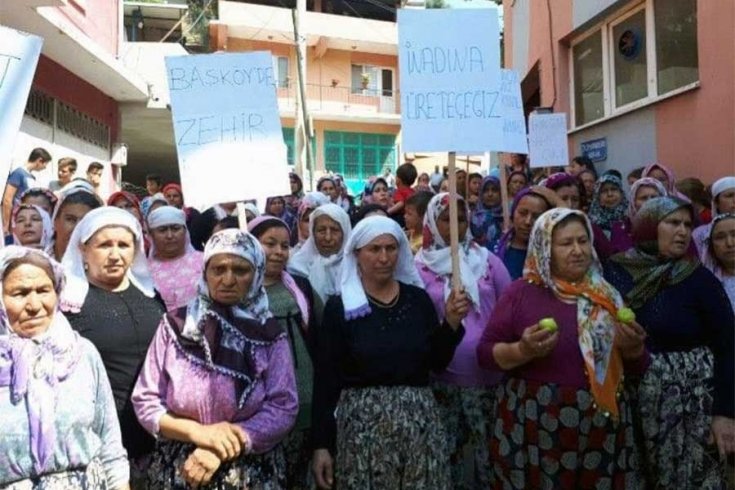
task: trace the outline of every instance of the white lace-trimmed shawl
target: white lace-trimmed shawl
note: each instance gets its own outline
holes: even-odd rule
[[[290,259],[288,265],[288,272],[308,279],[314,289],[323,301],[330,295],[336,294],[340,278],[340,268],[345,247],[351,233],[351,223],[348,215],[339,205],[329,203],[318,207],[313,211],[309,218],[310,237],[306,240],[300,249]],[[320,254],[315,244],[314,229],[316,219],[322,216],[327,216],[338,223],[343,233],[343,240],[339,251],[329,257],[325,257]]]

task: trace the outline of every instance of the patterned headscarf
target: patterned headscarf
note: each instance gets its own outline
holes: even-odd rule
[[[15,245],[22,245],[20,239],[16,233],[17,221],[17,217],[20,211],[24,209],[34,209],[39,215],[42,222],[42,233],[40,241],[37,248],[41,250],[46,250],[52,242],[53,235],[54,231],[50,216],[44,209],[36,205],[26,204],[17,204],[14,208],[11,217],[11,228]]]
[[[636,199],[637,193],[640,187],[650,187],[655,189],[659,195],[658,197],[665,197],[669,194],[666,189],[660,181],[654,178],[645,177],[635,181],[631,186],[629,195],[628,218],[632,221],[637,213],[638,209],[636,209]]]
[[[693,216],[693,210],[691,204],[675,197],[660,197],[648,200],[640,209],[633,220],[633,237],[634,247],[625,252],[614,255],[610,260],[623,266],[632,277],[635,286],[626,296],[626,300],[634,310],[641,307],[665,287],[679,283],[691,275],[700,264],[697,258],[687,253],[682,257],[675,259],[660,256],[658,248],[658,225],[667,216],[680,209],[687,209]]]
[[[81,344],[79,335],[73,331],[67,319],[57,309],[47,331],[33,338],[23,338],[12,331],[2,299],[2,283],[0,283],[0,387],[9,387],[10,400],[13,405],[24,404],[28,413],[32,461],[36,472],[40,475],[48,470],[47,465],[52,459],[57,436],[55,428],[56,397],[59,383],[72,374],[81,356]],[[4,277],[7,267],[17,260],[33,255],[48,263],[53,273],[52,280],[57,296],[61,294],[64,284],[64,270],[59,264],[42,251],[12,245],[0,250],[0,278]]]
[[[706,238],[703,247],[699,250],[701,263],[721,280],[725,277],[719,264],[712,250],[712,234],[717,223],[730,219],[735,219],[735,214],[731,213],[717,215],[706,227]]]
[[[592,393],[599,409],[609,413],[617,420],[618,410],[616,396],[623,378],[623,367],[621,353],[614,347],[615,321],[618,309],[624,307],[622,298],[615,288],[603,278],[602,269],[594,249],[590,244],[592,262],[583,280],[573,283],[554,277],[551,271],[552,242],[553,232],[556,226],[570,216],[577,216],[583,221],[590,240],[593,234],[589,221],[581,211],[564,208],[554,208],[541,215],[534,225],[530,237],[523,278],[535,284],[550,288],[556,297],[562,300],[576,300],[579,346],[586,365],[586,370]]]
[[[360,221],[352,232],[345,247],[345,255],[340,278],[340,292],[344,310],[345,320],[351,320],[366,316],[371,313],[369,302],[361,281],[355,252],[381,235],[391,235],[398,243],[398,258],[393,275],[395,280],[422,288],[423,284],[414,265],[410,247],[406,237],[398,224],[392,219],[382,216],[370,216]]]
[[[19,197],[19,201],[22,203],[25,197],[31,194],[42,194],[48,199],[51,206],[51,214],[53,214],[59,199],[52,191],[46,188],[36,187],[32,187],[23,192]]]
[[[484,245],[493,244],[499,239],[502,231],[501,225],[503,217],[503,207],[500,201],[498,205],[491,207],[486,207],[483,202],[483,195],[488,186],[494,186],[500,193],[500,180],[494,176],[486,176],[481,183],[479,198],[475,209],[472,213],[470,222],[472,234],[478,242]]]
[[[428,205],[424,218],[422,247],[415,256],[416,263],[425,265],[444,280],[444,297],[448,297],[451,291],[452,260],[450,247],[440,235],[437,226],[437,221],[440,215],[449,209],[450,193],[441,193],[433,196]],[[479,289],[479,280],[487,274],[489,250],[474,243],[468,226],[465,235],[459,237],[460,278],[463,287],[476,307],[480,306]],[[457,205],[464,207],[467,216],[469,211],[465,200],[458,196]]]
[[[674,172],[668,167],[659,163],[651,163],[645,167],[641,175],[642,178],[649,177],[651,173],[654,169],[658,169],[667,175],[667,182],[665,186],[668,196],[676,197],[686,202],[690,202],[690,199],[676,188],[676,180]]]
[[[162,193],[157,193],[152,196],[147,197],[142,200],[140,206],[141,211],[144,222],[147,220],[150,210],[154,203],[159,202],[167,206],[168,202]]]
[[[599,226],[604,230],[611,230],[613,223],[623,220],[626,216],[628,211],[628,200],[624,191],[622,182],[616,175],[606,174],[601,177],[597,181],[588,214],[591,222]],[[619,203],[612,209],[604,207],[600,204],[601,194],[601,189],[606,184],[612,184],[620,190],[621,198]]]
[[[205,274],[200,278],[197,297],[185,308],[185,318],[181,318],[183,309],[165,315],[178,336],[188,340],[178,344],[193,362],[204,365],[234,380],[238,409],[244,406],[254,386],[255,374],[254,346],[266,345],[285,336],[278,323],[271,318],[267,295],[263,285],[266,258],[262,247],[254,236],[238,229],[226,229],[216,233],[207,241],[204,251]],[[252,283],[244,298],[234,306],[221,305],[212,299],[205,279],[206,265],[211,258],[221,254],[231,254],[247,260],[254,269]]]

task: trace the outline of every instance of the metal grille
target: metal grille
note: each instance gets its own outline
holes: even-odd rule
[[[59,130],[66,132],[78,138],[104,148],[109,148],[110,131],[110,127],[98,121],[63,103],[56,101],[57,107],[57,116],[56,125]]]
[[[53,121],[54,99],[40,91],[32,89],[29,94],[25,110],[25,114],[34,119],[47,124],[52,125]]]
[[[325,166],[327,170],[342,174],[351,187],[359,188],[369,176],[381,174],[385,165],[393,166],[395,162],[395,135],[368,133],[357,133],[330,131],[325,131]]]

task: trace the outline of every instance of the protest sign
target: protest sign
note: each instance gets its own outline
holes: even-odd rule
[[[257,199],[260,207],[265,206],[265,197],[290,194],[286,149],[283,139],[276,95],[276,88],[271,54],[267,52],[225,53],[170,57],[166,58],[167,75],[182,186],[188,205],[201,210],[218,203]]]
[[[0,184],[4,190],[12,162],[12,157],[16,139],[21,123],[32,81],[35,73],[43,42],[42,38],[2,26],[0,26]]]
[[[502,129],[500,107],[500,91],[499,28],[496,8],[481,9],[407,9],[398,11],[399,60],[401,100],[402,143],[405,152],[453,152],[470,154],[494,149],[491,143],[502,138]]]
[[[533,113],[529,119],[529,134],[530,166],[535,168],[539,167],[566,166],[569,162],[568,151],[566,113],[538,114]]]
[[[528,140],[519,77],[516,71],[502,68],[499,89],[499,111],[502,119],[494,121],[503,126],[499,129],[502,137],[496,140],[489,141],[493,150],[498,151],[514,153],[528,154]]]

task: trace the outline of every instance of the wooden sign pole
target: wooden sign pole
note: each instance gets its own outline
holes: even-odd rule
[[[237,207],[238,221],[240,230],[248,232],[247,214],[246,216],[245,204],[242,201],[237,202]]]
[[[450,232],[450,245],[452,264],[452,287],[456,294],[461,290],[461,282],[459,262],[459,244],[458,213],[456,167],[456,152],[449,152],[448,157],[448,166],[449,180],[448,178],[450,202],[449,200]]]
[[[499,167],[500,172],[499,175],[501,195],[503,218],[503,231],[505,232],[510,229],[510,216],[509,205],[510,207],[509,199],[507,181],[507,174],[505,162],[500,162]]]

